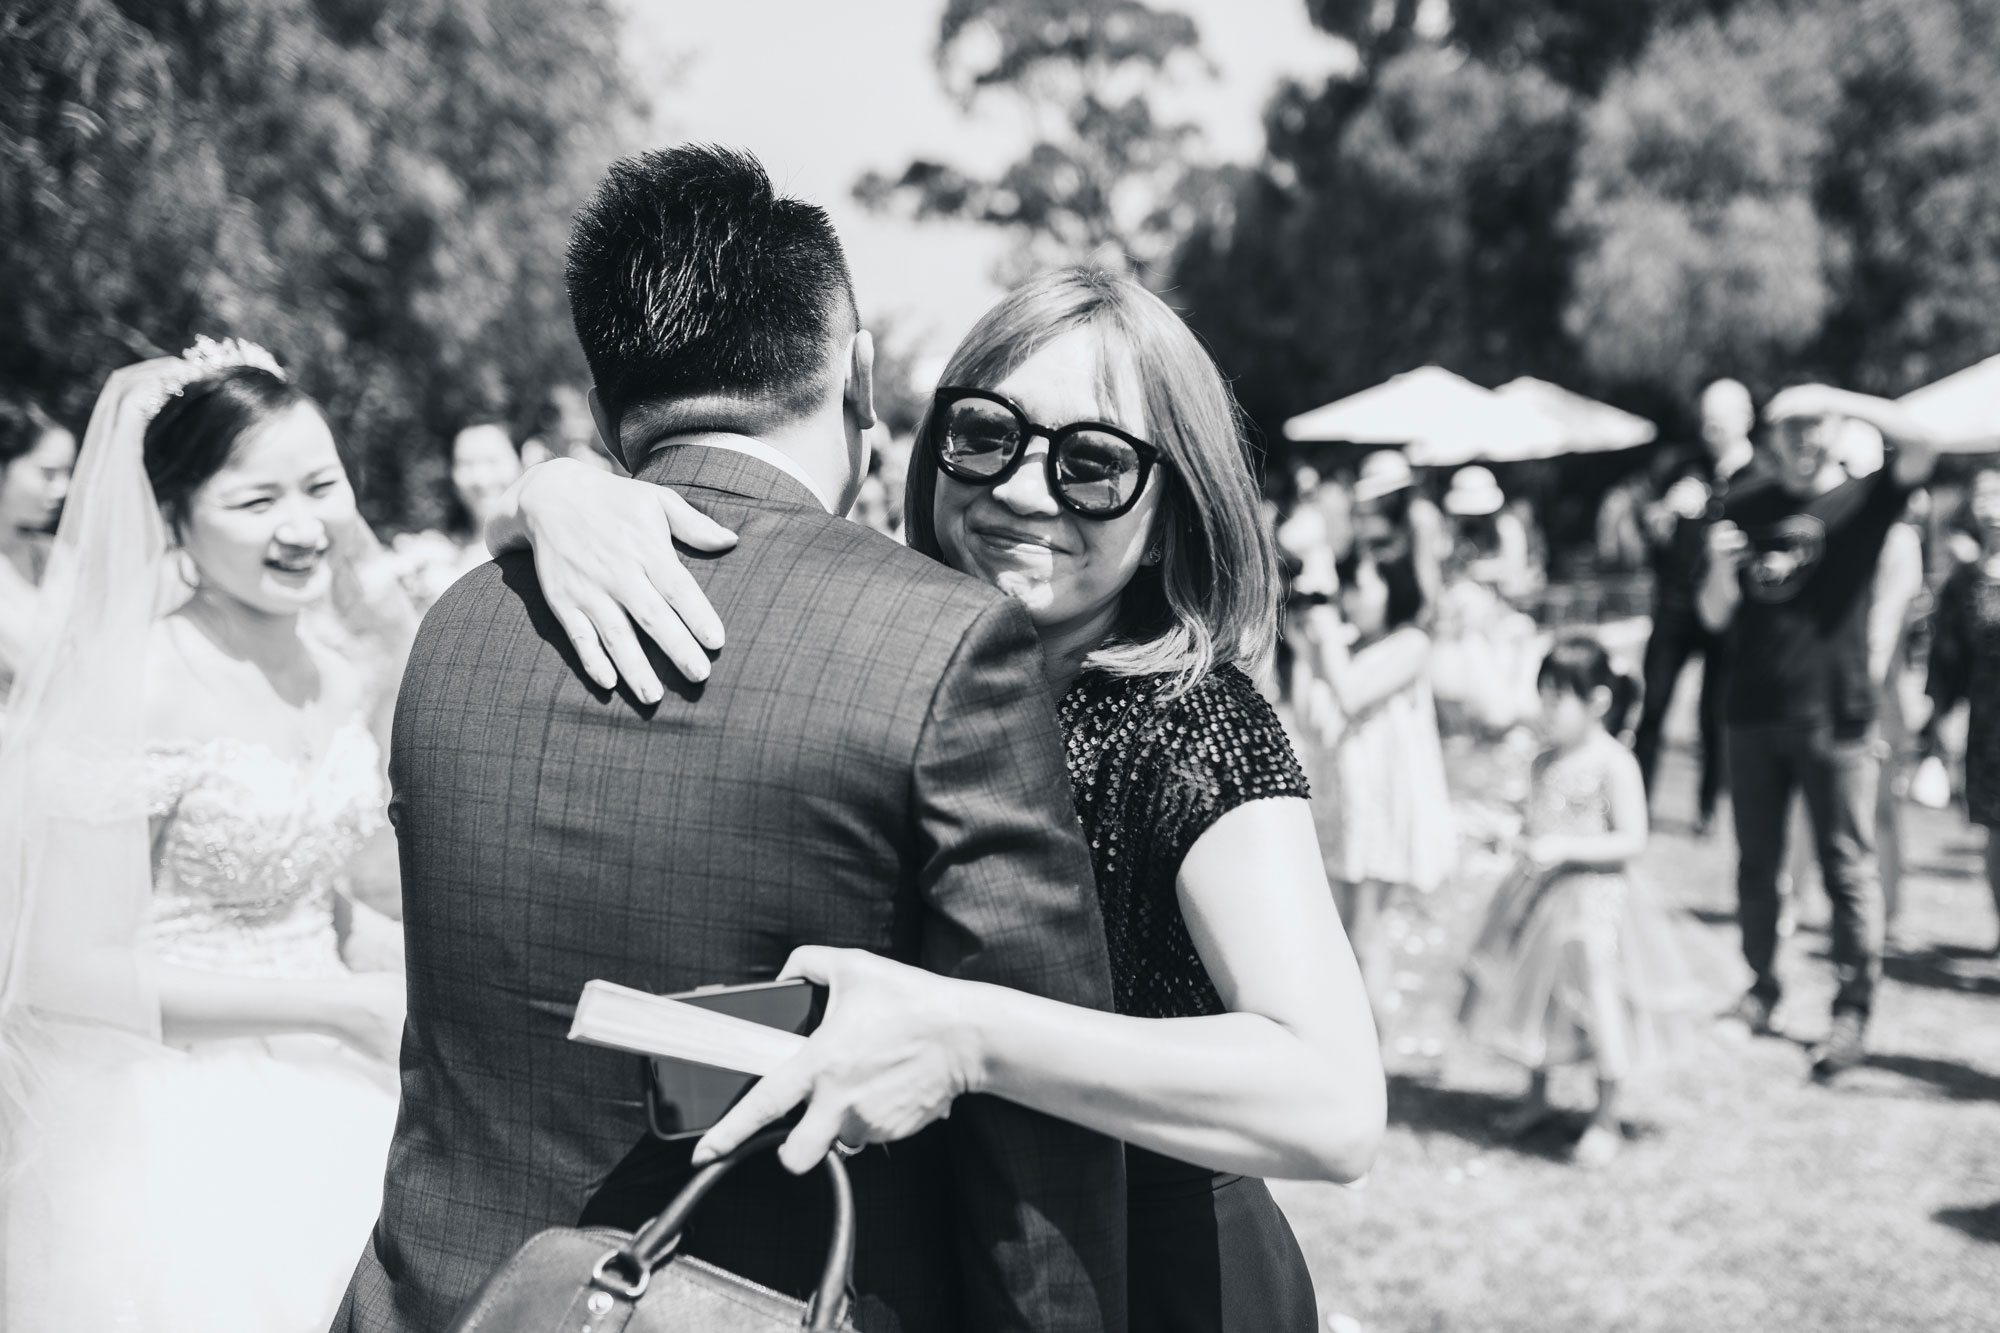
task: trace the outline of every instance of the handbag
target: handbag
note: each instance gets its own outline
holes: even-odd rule
[[[677,1251],[683,1230],[697,1206],[729,1170],[746,1158],[783,1142],[785,1129],[762,1133],[697,1173],[662,1212],[633,1235],[610,1228],[550,1228],[531,1238],[492,1276],[450,1327],[450,1333],[759,1333],[803,1329],[818,1333],[852,1333],[850,1290],[856,1225],[851,1183],[837,1155],[830,1153],[823,1163],[834,1197],[834,1220],[825,1267],[811,1300],[805,1303]]]

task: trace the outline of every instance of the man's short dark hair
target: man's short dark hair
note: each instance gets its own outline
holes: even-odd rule
[[[575,327],[605,409],[621,422],[636,408],[658,405],[669,422],[672,400],[717,397],[743,400],[746,422],[792,420],[821,406],[831,389],[828,364],[836,343],[859,327],[850,276],[838,237],[822,208],[777,196],[762,164],[747,152],[706,145],[684,145],[619,160],[577,215],[568,250],[567,283]],[[743,428],[727,422],[690,421],[675,428]]]

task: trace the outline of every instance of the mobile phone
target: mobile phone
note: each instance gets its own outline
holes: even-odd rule
[[[758,1076],[664,1057],[640,1058],[649,1128],[653,1136],[670,1141],[699,1136],[713,1126],[758,1080]],[[708,986],[672,995],[668,998],[806,1036],[818,1026],[826,1009],[826,987],[802,979],[728,986]]]

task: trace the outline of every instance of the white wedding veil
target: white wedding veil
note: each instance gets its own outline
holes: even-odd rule
[[[0,742],[0,1205],[0,1324],[40,1308],[55,1256],[46,1246],[56,1185],[45,1167],[50,1134],[72,1132],[101,1145],[104,1170],[116,1172],[133,1135],[123,1070],[138,1068],[159,1046],[160,1013],[145,950],[151,875],[145,772],[145,649],[159,603],[167,537],[143,464],[146,425],[166,395],[188,382],[189,363],[170,357],[130,366],[111,375],[93,411],[38,599],[33,640],[20,666]]]
[[[164,399],[192,379],[189,360],[164,357],[122,369],[111,375],[93,411],[40,593],[34,640],[20,668],[0,739],[0,1130],[9,1166],[39,1090],[65,1058],[122,1041],[158,1042],[161,1016],[145,949],[151,873],[145,769],[145,647],[161,605],[167,537],[143,463],[145,427]]]

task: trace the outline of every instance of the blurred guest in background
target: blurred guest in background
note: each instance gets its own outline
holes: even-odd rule
[[[1313,670],[1311,655],[1297,650],[1309,638],[1305,617],[1315,607],[1331,604],[1339,588],[1336,562],[1354,543],[1352,493],[1336,479],[1324,479],[1317,468],[1302,462],[1293,469],[1293,500],[1289,511],[1273,527],[1274,543],[1279,556],[1282,606],[1281,629],[1271,668],[1281,696],[1292,703],[1295,718],[1312,705],[1309,693]],[[1303,760],[1312,771],[1325,756],[1313,751],[1310,735],[1301,736]],[[1322,827],[1322,838],[1338,836],[1326,820],[1329,804],[1324,800],[1313,803]]]
[[[1506,498],[1491,470],[1474,465],[1455,473],[1442,505],[1453,521],[1453,547],[1444,573],[1445,589],[1437,617],[1433,683],[1444,720],[1453,728],[1486,735],[1502,733],[1533,718],[1536,710],[1535,675],[1540,656],[1535,622],[1517,607],[1516,599],[1528,599],[1539,584],[1539,572],[1532,567],[1528,533],[1518,514],[1508,511]]]
[[[1444,565],[1452,542],[1445,519],[1434,503],[1420,493],[1409,461],[1400,450],[1389,449],[1373,452],[1364,459],[1353,489],[1355,533],[1386,559],[1399,550],[1408,550],[1424,596],[1424,623],[1436,611],[1442,594]]]
[[[22,659],[34,627],[37,597],[52,534],[66,494],[77,451],[75,437],[33,404],[0,399],[0,706],[4,706],[16,668]]]
[[[900,515],[889,506],[888,490],[875,459],[871,458],[871,468],[862,478],[854,505],[847,517],[885,535],[900,540]]]
[[[622,470],[606,451],[599,438],[589,409],[585,392],[574,385],[558,384],[551,389],[546,410],[546,440],[551,456],[579,461],[618,475]],[[537,461],[528,458],[524,448],[522,461],[525,468]]]
[[[391,544],[405,588],[420,609],[426,609],[460,577],[489,559],[484,532],[509,487],[522,475],[524,464],[505,425],[483,422],[461,429],[453,439],[450,470],[453,511],[446,529],[398,535]]]
[[[1445,880],[1456,864],[1456,842],[1430,680],[1431,636],[1421,627],[1425,608],[1412,553],[1399,547],[1381,556],[1358,546],[1337,565],[1340,615],[1324,603],[1311,608],[1304,617],[1313,679],[1307,716],[1314,739],[1332,755],[1339,842],[1330,861],[1342,914],[1379,1013],[1389,995],[1383,912],[1400,893],[1429,892]]]
[[[1655,482],[1648,472],[1640,472],[1612,486],[1600,502],[1594,525],[1596,566],[1600,572],[1633,572],[1644,567],[1651,549],[1643,517],[1645,509],[1655,492]]]
[[[1880,767],[1875,730],[1880,697],[1869,659],[1868,625],[1874,582],[1885,539],[1932,468],[1935,452],[1895,403],[1820,386],[1806,386],[1781,392],[1769,405],[1770,467],[1733,490],[1709,533],[1709,566],[1697,604],[1710,631],[1729,631],[1733,667],[1726,709],[1738,855],[1739,920],[1753,984],[1733,1012],[1756,1034],[1777,1032],[1779,879],[1786,855],[1787,815],[1795,792],[1805,797],[1832,916],[1832,956],[1838,981],[1830,1034],[1814,1053],[1814,1075],[1824,1079],[1863,1062],[1866,1029],[1881,968],[1882,909],[1874,824]],[[1870,477],[1847,479],[1833,463],[1838,433],[1847,417],[1867,421],[1895,446],[1889,462]]]
[[[1924,538],[1916,515],[1928,499],[1926,491],[1915,490],[1885,537],[1873,584],[1867,628],[1869,672],[1878,694],[1878,721],[1882,768],[1877,785],[1876,831],[1879,872],[1882,884],[1885,940],[1893,938],[1900,905],[1903,862],[1901,802],[1907,790],[1916,751],[1901,688],[1908,667],[1907,634],[1913,611],[1925,594]],[[1863,421],[1849,420],[1838,431],[1834,447],[1846,479],[1873,476],[1885,463],[1885,445],[1880,432]]]
[[[1666,1047],[1671,1014],[1687,1007],[1691,976],[1663,911],[1627,870],[1646,848],[1648,823],[1644,786],[1632,755],[1617,739],[1638,686],[1615,671],[1604,647],[1596,639],[1578,635],[1558,642],[1539,668],[1540,730],[1547,747],[1534,763],[1518,865],[1497,891],[1466,968],[1468,987],[1460,1017],[1472,1037],[1531,1070],[1530,1096],[1496,1126],[1509,1137],[1525,1133],[1556,1114],[1548,1095],[1548,1071],[1559,1064],[1588,1063],[1595,1072],[1599,1098],[1589,1126],[1574,1149],[1573,1161],[1592,1168],[1609,1162],[1624,1144],[1618,1094],[1636,1064]]]
[[[2000,838],[1993,831],[2000,826],[2000,468],[1988,466],[1974,475],[1967,505],[1984,547],[1981,559],[1956,566],[1938,594],[1927,687],[1934,709],[1924,731],[1929,748],[1936,749],[1936,730],[1961,700],[1970,703],[1965,760],[1965,798],[1969,820],[1987,829],[1986,870],[1994,900],[1996,918],[2000,918]],[[1996,935],[1991,952],[2000,956],[2000,935]]]
[[[1454,519],[1454,564],[1462,577],[1488,587],[1505,600],[1517,604],[1532,594],[1540,582],[1539,571],[1533,567],[1531,535],[1520,511],[1511,505],[1490,469],[1475,465],[1459,469],[1453,476],[1442,506]]]
[[[1644,695],[1634,748],[1650,796],[1655,779],[1664,724],[1681,675],[1691,658],[1701,657],[1703,677],[1699,704],[1700,766],[1697,811],[1697,831],[1709,831],[1726,778],[1726,746],[1723,724],[1727,664],[1722,637],[1707,630],[1696,610],[1696,599],[1705,573],[1707,530],[1720,513],[1731,482],[1742,474],[1755,454],[1750,438],[1755,413],[1748,390],[1733,379],[1712,382],[1701,396],[1703,459],[1681,469],[1643,517],[1652,552],[1654,583],[1652,625],[1644,661]]]

